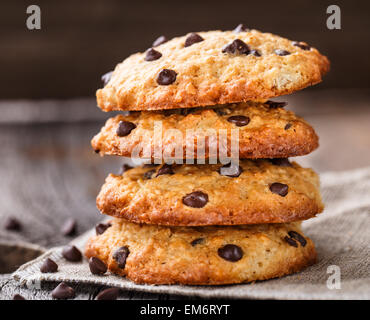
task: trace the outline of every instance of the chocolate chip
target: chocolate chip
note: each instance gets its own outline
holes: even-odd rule
[[[288,193],[288,185],[275,182],[277,183],[272,183],[269,188],[271,192],[279,195],[283,197],[285,197]]]
[[[191,242],[191,246],[193,246],[193,247],[204,242],[204,238],[198,238],[196,239]]]
[[[223,53],[238,54],[243,54],[247,55],[250,54],[250,49],[248,45],[241,40],[239,39],[237,39],[232,42],[224,47],[222,50]]]
[[[56,299],[64,299],[73,298],[75,297],[75,293],[74,289],[70,287],[66,284],[63,282],[61,282],[52,292],[52,297]]]
[[[246,32],[250,30],[251,29],[247,28],[244,24],[240,24],[232,31],[235,33]]]
[[[103,234],[108,228],[112,226],[111,223],[100,223],[95,226],[96,234],[97,235]]]
[[[204,41],[204,39],[199,35],[195,33],[191,33],[186,39],[185,42],[184,47],[188,47],[196,43]]]
[[[269,159],[270,162],[275,165],[283,167],[292,167],[292,165],[289,160],[288,158],[275,158],[273,159]]]
[[[236,166],[230,162],[229,164],[224,165],[218,169],[220,170],[218,171],[220,175],[231,177],[239,177],[243,170],[240,166]],[[225,172],[226,170],[227,168],[227,172]]]
[[[207,204],[208,200],[208,195],[200,191],[197,191],[190,193],[183,197],[182,202],[187,206],[195,208],[201,208],[205,206]]]
[[[126,260],[130,252],[127,246],[123,246],[116,250],[114,254],[113,253],[113,258],[117,263],[119,268],[124,269],[126,264]]]
[[[216,115],[223,116],[224,116],[228,114],[228,112],[222,108],[215,108],[212,110],[218,114]]]
[[[125,172],[133,168],[134,167],[129,166],[131,165],[123,164],[119,173],[119,175],[121,175]]]
[[[95,257],[91,257],[89,260],[89,268],[92,274],[100,275],[104,274],[107,270],[107,267],[105,263],[99,259]]]
[[[257,57],[261,57],[261,53],[257,50],[254,49],[250,51],[250,55],[251,54]]]
[[[156,47],[168,41],[168,39],[163,35],[159,37],[153,42],[152,47]]]
[[[19,294],[15,294],[13,297],[13,300],[26,300],[24,297]]]
[[[94,152],[98,154],[99,152],[100,154],[100,150],[99,149],[95,149]]]
[[[285,236],[284,239],[289,245],[294,247],[298,247],[298,246],[297,242],[293,239],[287,236]]]
[[[48,258],[43,262],[43,263],[40,268],[40,271],[43,273],[53,273],[57,271],[58,270],[58,266],[52,259]]]
[[[4,227],[5,225],[5,229],[11,231],[20,231],[22,228],[22,226],[18,219],[11,217],[9,217],[6,221]]]
[[[146,53],[144,60],[147,61],[152,61],[157,60],[162,57],[162,54],[158,51],[152,48],[151,48],[147,50]]]
[[[143,179],[147,180],[151,179],[153,175],[156,171],[157,170],[154,169],[150,170],[144,173],[143,175]]]
[[[63,257],[67,260],[72,262],[76,262],[81,261],[82,257],[82,255],[79,249],[78,250],[75,246],[69,245],[68,245],[63,248],[62,253]]]
[[[288,233],[291,238],[297,240],[302,246],[302,247],[306,246],[307,242],[305,238],[302,235],[295,231],[289,231]]]
[[[228,261],[235,262],[239,260],[243,257],[243,251],[239,246],[231,244],[228,244],[218,249],[218,255],[222,258]]]
[[[126,121],[120,121],[118,127],[116,131],[117,136],[122,137],[129,135],[133,129],[134,130],[136,127],[136,125],[134,123]]]
[[[171,165],[165,164],[158,170],[156,177],[158,177],[158,176],[167,174],[172,175],[174,174],[173,170]]]
[[[287,123],[284,128],[284,130],[287,130],[292,127],[292,124],[291,123]]]
[[[106,84],[107,86],[107,84],[110,80],[112,76],[113,72],[114,71],[111,71],[107,73],[102,76],[101,79],[105,87]]]
[[[76,234],[77,230],[77,224],[75,219],[71,218],[70,218],[66,220],[61,229],[61,233],[65,236],[72,236]]]
[[[267,104],[270,109],[282,108],[286,106],[287,104],[287,102],[276,102],[269,100],[264,103],[265,104]]]
[[[108,288],[103,290],[96,296],[96,300],[116,300],[118,297],[120,290],[117,288]]]
[[[296,42],[296,41],[292,43],[293,45],[298,47],[304,50],[310,50],[311,48],[310,46],[306,44],[301,42]]]
[[[164,69],[160,71],[157,77],[157,83],[160,85],[169,85],[175,82],[176,80],[177,74],[175,71],[168,69]]]
[[[237,116],[232,116],[227,119],[227,121],[234,124],[239,127],[246,126],[250,122],[250,118],[245,116],[239,115],[235,115]]]
[[[290,55],[290,52],[286,50],[278,49],[274,51],[276,52],[275,53],[280,56],[283,56]]]

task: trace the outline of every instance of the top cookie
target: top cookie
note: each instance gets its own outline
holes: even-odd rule
[[[130,56],[117,66],[112,74],[105,76],[106,86],[96,92],[98,105],[103,111],[122,110],[155,110],[192,107],[231,103],[253,100],[260,100],[291,93],[321,81],[322,77],[329,69],[329,60],[315,49],[302,42],[296,42],[268,33],[263,33],[256,30],[243,31],[239,32],[235,31],[214,31],[194,33],[175,38],[148,50],[144,53],[137,53]]]

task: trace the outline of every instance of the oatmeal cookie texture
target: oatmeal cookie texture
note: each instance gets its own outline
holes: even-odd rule
[[[241,160],[239,166],[231,168],[227,166],[221,169],[222,165],[163,165],[155,167],[140,167],[129,169],[121,175],[109,174],[97,198],[97,206],[100,211],[105,214],[126,219],[137,223],[182,226],[219,225],[227,225],[273,223],[289,222],[311,218],[323,210],[319,188],[319,180],[317,175],[310,169],[301,168],[297,163],[290,163],[287,159],[275,159],[271,160]]]
[[[318,138],[311,126],[301,118],[281,107],[272,107],[280,104],[268,102],[264,104],[250,102],[246,103],[232,104],[215,108],[207,108],[179,109],[163,111],[152,111],[132,112],[128,115],[119,115],[109,119],[99,133],[93,138],[92,143],[93,148],[102,155],[106,154],[130,157],[136,152],[136,156],[147,158],[153,158],[158,157],[158,151],[162,158],[176,157],[183,158],[196,158],[198,143],[206,158],[219,156],[222,152],[219,148],[222,143],[221,132],[225,132],[226,146],[223,155],[231,156],[232,130],[238,128],[239,148],[239,158],[276,158],[298,156],[307,154],[318,148]],[[130,122],[133,129],[123,136],[119,134],[123,122],[127,128]],[[155,126],[158,122],[161,127]]]
[[[172,39],[153,48],[144,53],[133,54],[118,65],[110,76],[105,78],[107,82],[104,88],[97,90],[97,97],[98,105],[103,111],[122,110],[154,110],[195,107],[264,99],[291,93],[317,83],[321,81],[322,77],[329,69],[329,60],[315,49],[302,42],[296,42],[268,33],[263,33],[256,30],[241,31],[240,32],[230,31],[213,31],[196,33],[200,38],[189,35]]]
[[[222,227],[163,227],[159,226],[134,224],[121,219],[115,219],[111,222],[111,226],[102,234],[92,237],[86,245],[85,253],[87,257],[95,257],[105,262],[111,272],[125,277],[137,283],[160,284],[216,285],[248,282],[278,277],[299,271],[315,262],[316,256],[314,245],[310,239],[303,234],[300,228],[300,223],[265,225]]]

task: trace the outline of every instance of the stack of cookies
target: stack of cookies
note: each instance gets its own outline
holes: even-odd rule
[[[242,24],[233,31],[216,31],[193,33],[169,40],[162,36],[146,52],[132,55],[118,65],[113,72],[104,76],[105,87],[97,91],[98,106],[104,111],[126,111],[107,121],[100,133],[93,138],[92,145],[97,153],[130,157],[134,160],[144,158],[151,162],[134,168],[126,164],[120,175],[110,174],[98,195],[97,206],[102,213],[114,217],[110,222],[97,225],[97,234],[88,241],[85,256],[98,258],[106,264],[110,271],[139,283],[158,284],[203,284],[212,285],[248,282],[278,277],[299,271],[315,262],[316,254],[313,242],[301,232],[301,221],[315,216],[323,210],[317,174],[312,169],[303,168],[287,158],[307,154],[318,148],[318,138],[311,126],[301,118],[284,108],[287,103],[268,100],[274,97],[290,93],[321,81],[322,77],[329,69],[328,59],[306,43],[290,41],[272,34],[246,29]]]

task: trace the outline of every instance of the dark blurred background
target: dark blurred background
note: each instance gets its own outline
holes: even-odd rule
[[[100,75],[108,71],[130,54],[148,48],[156,37],[162,34],[171,37],[185,34],[189,32],[214,29],[229,30],[242,22],[252,28],[281,35],[290,39],[306,41],[331,58],[332,70],[323,83],[313,89],[334,88],[369,88],[370,54],[370,1],[299,1],[295,0],[253,1],[240,0],[232,1],[167,1],[140,1],[98,0],[80,1],[72,0],[58,1],[54,0],[18,1],[2,0],[0,6],[0,60],[2,77],[0,77],[1,99],[16,98],[69,98],[95,95],[95,89],[101,86]],[[42,29],[30,31],[25,26],[27,5],[38,4],[42,12]],[[332,4],[340,5],[342,16],[342,30],[328,30],[326,26],[326,8]]]

